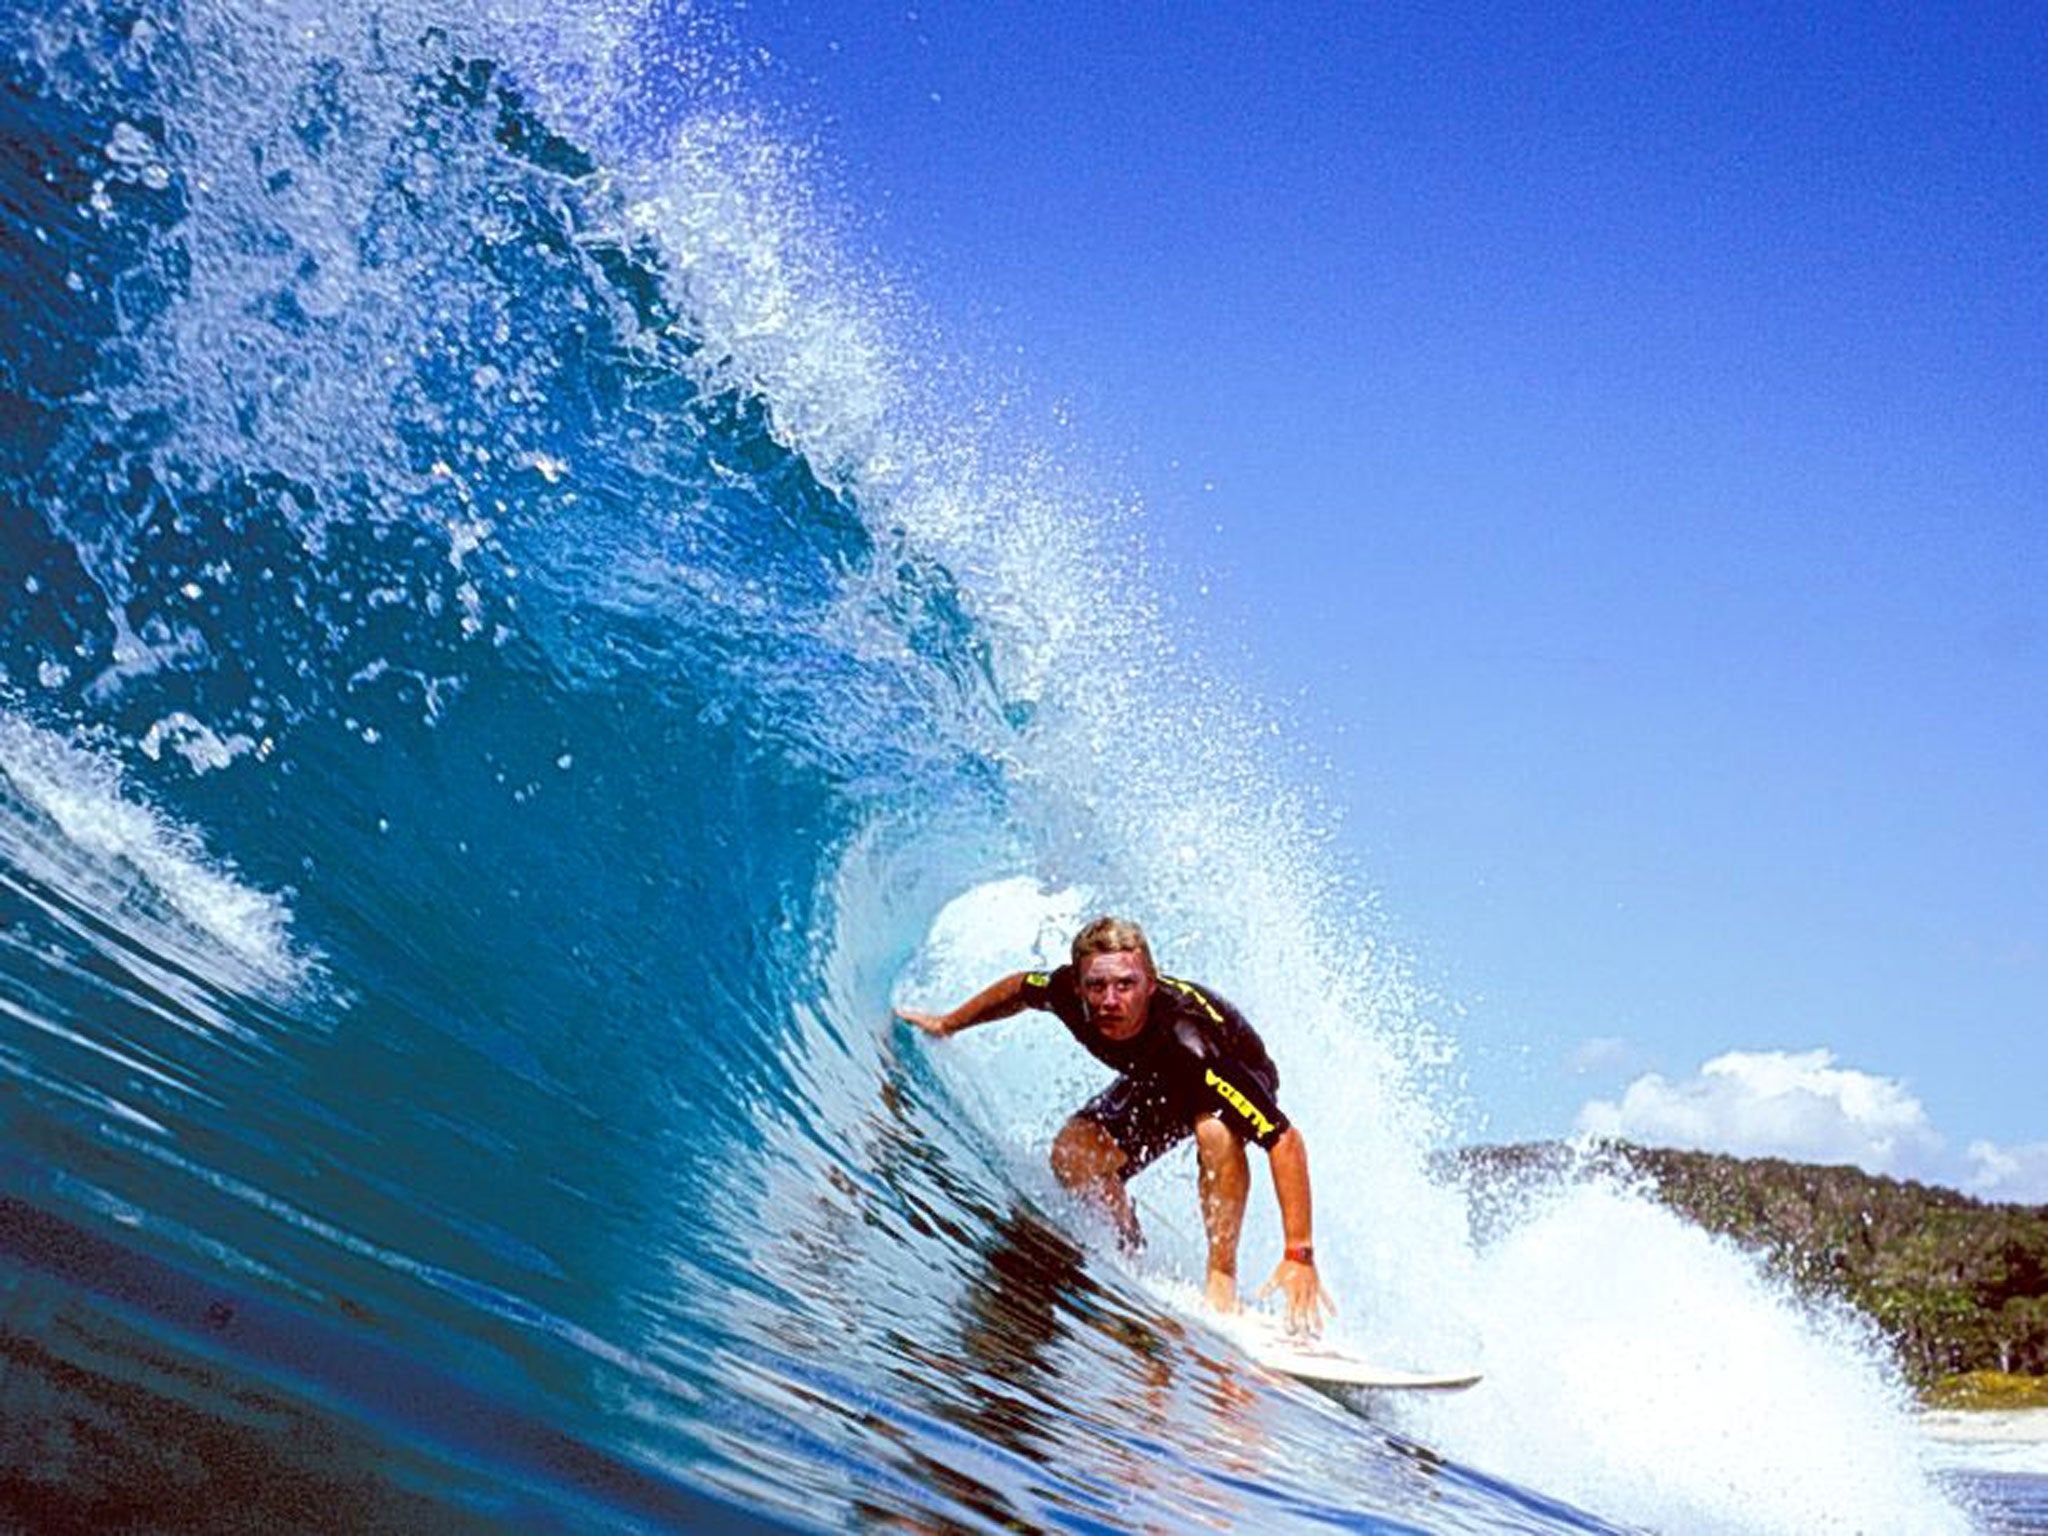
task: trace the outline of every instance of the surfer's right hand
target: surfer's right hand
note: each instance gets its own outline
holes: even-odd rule
[[[950,1033],[945,1017],[915,1010],[898,1008],[895,1012],[897,1018],[914,1026],[928,1034],[939,1037],[943,1037]]]

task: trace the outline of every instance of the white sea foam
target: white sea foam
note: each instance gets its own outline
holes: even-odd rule
[[[282,897],[253,888],[206,851],[199,836],[145,804],[132,792],[112,757],[0,711],[0,854],[16,868],[117,920],[136,937],[138,952],[167,955],[215,983],[264,996],[286,993],[304,984],[316,963],[291,940],[291,912]]]
[[[1622,1520],[1686,1532],[1962,1532],[1967,1523],[1927,1478],[1903,1388],[1862,1320],[1797,1303],[1754,1259],[1667,1211],[1639,1192],[1597,1178],[1533,1194],[1513,1230],[1481,1251],[1469,1273],[1464,1303],[1480,1323],[1486,1382],[1458,1402],[1423,1409],[1432,1439],[1466,1459]]]

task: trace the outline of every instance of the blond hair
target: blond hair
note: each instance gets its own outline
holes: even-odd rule
[[[1087,958],[1100,953],[1134,953],[1138,955],[1148,978],[1156,983],[1158,974],[1146,936],[1138,923],[1104,914],[1087,925],[1072,940],[1071,959],[1077,971],[1084,969]]]

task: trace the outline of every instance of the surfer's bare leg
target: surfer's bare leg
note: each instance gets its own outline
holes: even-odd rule
[[[1064,1188],[1103,1209],[1116,1228],[1121,1245],[1132,1251],[1141,1246],[1142,1237],[1122,1175],[1127,1158],[1123,1149],[1101,1125],[1084,1115],[1070,1117],[1056,1137],[1051,1152],[1051,1167]]]
[[[1196,1122],[1200,1201],[1209,1248],[1205,1291],[1209,1305],[1220,1312],[1235,1312],[1238,1307],[1236,1276],[1238,1247],[1250,1184],[1249,1161],[1243,1142],[1215,1115],[1206,1115]]]

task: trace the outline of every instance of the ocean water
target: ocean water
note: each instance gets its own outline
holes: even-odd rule
[[[0,1247],[0,1524],[27,1531],[926,1531],[1917,1532],[2022,1529],[2036,1484],[1932,1455],[1882,1348],[1856,1320],[1799,1306],[1746,1260],[1609,1182],[1472,1194],[1438,1171],[1461,1123],[1453,1039],[1386,945],[1271,711],[1193,661],[1132,524],[843,237],[810,149],[778,131],[716,15],[652,8],[30,0],[0,18]],[[1185,1154],[1139,1181],[1148,1250],[1129,1262],[1051,1186],[1043,1147],[1096,1069],[1026,1022],[933,1046],[890,1022],[892,1003],[950,1003],[1000,972],[1057,955],[1077,918],[1104,907],[1142,915],[1174,969],[1211,980],[1262,1022],[1316,1161],[1319,1248],[1357,1346],[1488,1373],[1472,1393],[1414,1403],[1331,1396],[1266,1378],[1186,1307],[1199,1252]],[[1278,1231],[1258,1173],[1247,1274]],[[1169,733],[1184,752],[1131,762],[1132,734]],[[1088,585],[1107,570],[1130,598],[1105,613]]]

